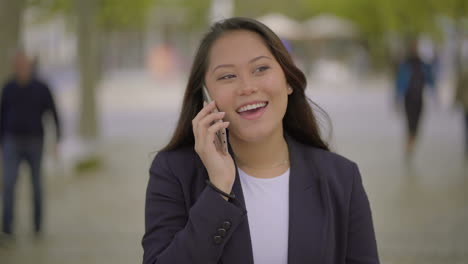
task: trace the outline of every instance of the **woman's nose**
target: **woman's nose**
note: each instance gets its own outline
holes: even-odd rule
[[[239,89],[239,94],[242,95],[249,95],[257,91],[257,88],[254,82],[253,81],[246,78],[241,81]]]

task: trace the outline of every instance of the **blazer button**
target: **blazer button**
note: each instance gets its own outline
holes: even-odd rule
[[[227,230],[223,228],[219,228],[217,231],[217,234],[223,238],[226,236]]]
[[[217,245],[222,243],[223,238],[220,236],[217,235],[213,237],[214,243],[217,244]]]
[[[231,227],[231,222],[227,221],[225,221],[224,223],[223,221],[222,228],[224,228],[225,230],[229,230]]]

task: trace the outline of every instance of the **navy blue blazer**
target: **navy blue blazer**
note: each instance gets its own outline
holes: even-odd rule
[[[142,242],[144,253],[143,264],[195,263],[254,264],[246,209],[238,174],[232,189],[237,198],[228,202],[205,183],[208,176],[204,166],[192,147],[178,150],[158,153],[151,166],[146,196],[145,215],[145,232]],[[338,263],[361,263],[370,264],[379,263],[370,207],[356,164],[334,153],[305,145],[286,136],[290,155],[290,182],[288,264],[315,263],[319,264]]]

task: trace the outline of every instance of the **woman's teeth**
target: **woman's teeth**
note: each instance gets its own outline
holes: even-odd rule
[[[258,104],[253,104],[244,106],[240,108],[237,112],[240,113],[247,111],[252,110],[259,108],[264,107],[268,104],[266,103],[256,103]]]

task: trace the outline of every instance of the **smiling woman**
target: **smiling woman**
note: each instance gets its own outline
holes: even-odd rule
[[[143,238],[144,258],[143,263],[279,263],[379,263],[370,207],[356,164],[330,151],[321,137],[314,113],[305,95],[306,81],[304,75],[295,65],[279,38],[263,24],[249,18],[231,18],[215,24],[201,42],[192,67],[177,128],[169,144],[157,154],[151,167],[146,197],[146,230]],[[229,141],[229,153],[222,152],[214,143],[217,131],[227,128]],[[214,101],[208,104],[203,103],[202,86],[205,86]]]

